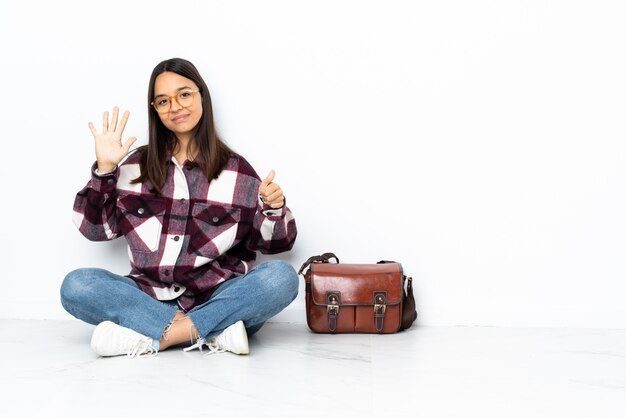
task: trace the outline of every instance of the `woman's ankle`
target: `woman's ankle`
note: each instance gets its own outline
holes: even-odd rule
[[[191,319],[182,312],[177,312],[172,321],[165,330],[159,342],[159,350],[162,351],[172,346],[187,342],[193,343],[199,336],[199,335]]]

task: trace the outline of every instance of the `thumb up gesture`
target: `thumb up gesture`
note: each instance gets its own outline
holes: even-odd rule
[[[271,170],[267,176],[261,183],[259,189],[259,194],[263,202],[271,207],[271,208],[276,209],[281,208],[284,204],[284,197],[283,192],[280,186],[273,182],[275,175],[275,171]]]

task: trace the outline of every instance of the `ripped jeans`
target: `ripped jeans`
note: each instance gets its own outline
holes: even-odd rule
[[[144,293],[131,278],[114,274],[104,269],[92,268],[82,268],[70,272],[65,278],[61,287],[61,302],[66,311],[78,319],[95,325],[107,320],[131,329],[158,342],[177,311],[183,311],[175,301],[159,301]],[[186,313],[200,335],[207,339],[219,334],[229,326],[240,320],[244,322],[248,335],[257,332],[267,320],[281,311],[294,300],[298,292],[298,276],[291,264],[281,261],[268,261],[258,265],[246,274],[226,281],[220,285],[207,302],[195,307]]]

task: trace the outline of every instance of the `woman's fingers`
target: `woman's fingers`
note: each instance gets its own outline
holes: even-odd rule
[[[130,112],[125,110],[118,125],[119,112],[119,108],[114,106],[112,113],[111,120],[109,124],[109,112],[105,111],[103,114],[103,128],[102,135],[105,135],[109,133],[119,134],[119,139],[121,143],[121,137],[124,130],[127,122],[129,118]],[[94,136],[100,135],[95,128],[94,124],[89,121],[89,128]]]
[[[283,195],[282,190],[277,184],[273,183],[271,185],[267,187],[264,193],[264,200],[268,201],[269,202],[276,200],[281,196]]]
[[[271,198],[265,201],[266,204],[275,209],[280,208],[284,205],[284,197],[281,193],[279,196],[275,198]]]
[[[126,155],[129,151],[131,147],[135,142],[137,139],[136,137],[132,137],[130,138],[129,138],[123,146],[123,148]]]
[[[99,134],[98,133],[95,127],[91,121],[90,123],[89,121],[88,126],[90,130],[94,136],[94,137]]]
[[[269,185],[271,184],[275,176],[275,171],[272,169],[264,180],[261,182],[260,189],[263,190]]]
[[[265,203],[274,208],[282,207],[284,200],[283,192],[281,188],[276,183],[271,183],[265,190],[262,196]]]
[[[119,109],[118,107],[114,107],[113,110],[110,128],[111,131],[116,132],[117,128],[118,119]]]
[[[96,156],[99,164],[107,167],[118,164],[121,159],[127,154],[132,146],[136,141],[136,137],[131,137],[127,139],[125,143],[122,143],[122,135],[131,112],[126,111],[120,116],[118,107],[114,107],[111,114],[111,119],[109,122],[109,111],[103,112],[103,132],[98,132],[93,123],[89,121],[88,126],[95,140]]]
[[[110,123],[109,120],[109,112],[105,111],[103,114],[103,134],[110,132],[116,132],[122,133],[124,129],[130,114],[128,110],[124,112],[118,126],[119,111],[119,107],[114,107],[112,113]]]
[[[122,118],[119,125],[116,129],[117,130],[115,131],[120,133],[120,137],[124,130],[129,117],[130,112],[129,111],[125,111],[122,116]]]
[[[260,196],[262,197],[263,202],[273,208],[281,208],[284,204],[284,199],[283,192],[280,186],[273,182],[275,175],[275,171],[271,170],[267,177],[261,182],[259,189]]]

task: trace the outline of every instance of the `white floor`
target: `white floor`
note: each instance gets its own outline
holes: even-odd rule
[[[536,329],[478,327],[418,327],[393,335],[314,335],[302,323],[268,323],[250,342],[251,355],[242,356],[226,353],[205,357],[198,352],[185,353],[180,349],[164,351],[154,358],[97,358],[88,347],[93,327],[76,321],[0,320],[0,395],[0,418],[85,417],[366,417],[475,417],[479,418],[542,417],[626,417],[626,330]]]

